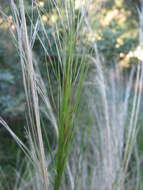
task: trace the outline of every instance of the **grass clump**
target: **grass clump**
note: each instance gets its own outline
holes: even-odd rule
[[[9,132],[22,149],[29,160],[25,170],[28,174],[27,178],[21,175],[21,183],[16,183],[15,189],[23,189],[27,188],[35,190],[50,189],[56,190],[63,189],[74,189],[90,190],[97,189],[106,190],[125,189],[128,185],[128,173],[134,156],[138,160],[134,162],[138,169],[134,171],[133,175],[141,173],[139,169],[140,161],[138,158],[138,150],[135,148],[136,138],[138,131],[138,119],[140,112],[141,98],[143,78],[143,65],[141,61],[135,66],[132,65],[128,73],[124,73],[120,67],[112,67],[107,69],[98,50],[96,42],[91,43],[88,48],[84,48],[83,31],[86,31],[93,36],[93,32],[89,22],[87,13],[82,5],[78,11],[74,0],[61,1],[57,0],[50,0],[47,4],[47,9],[37,3],[39,1],[31,1],[31,9],[29,13],[25,9],[26,3],[22,0],[18,0],[17,3],[11,0],[10,6],[13,14],[13,21],[16,31],[10,31],[19,56],[22,72],[25,94],[27,105],[26,109],[27,113],[27,125],[26,134],[29,144],[26,146],[15,134],[0,116],[0,122]],[[37,42],[40,46],[41,52],[43,54],[44,70],[41,71],[41,66],[36,59],[36,54]],[[46,17],[50,9],[54,10],[56,17],[54,21],[52,34],[48,31],[51,20]],[[53,130],[52,137],[55,143],[52,147],[50,143],[49,130],[51,126]],[[85,99],[86,109],[84,110],[80,107],[83,95]],[[135,188],[139,189],[141,180],[137,179]],[[142,28],[142,12],[140,11],[140,24]],[[140,41],[142,44],[142,30],[140,30]],[[81,109],[85,113],[79,113]],[[92,51],[88,51],[91,47]],[[49,123],[50,127],[46,127]]]
[[[45,59],[47,70],[48,81],[50,93],[47,90],[42,78],[37,64],[32,51],[33,46],[34,48],[35,39],[38,39],[44,51],[45,57],[49,54],[49,50],[51,47],[51,42],[47,40],[49,44],[49,49],[46,47],[38,33],[37,25],[41,27],[45,40],[48,36],[47,29],[42,20],[41,11],[36,2],[32,1],[32,7],[31,14],[34,14],[34,8],[36,8],[37,16],[36,24],[30,17],[30,15],[25,13],[23,0],[19,0],[17,4],[12,0],[11,1],[11,7],[13,15],[13,20],[16,29],[16,33],[11,32],[12,35],[19,54],[22,71],[24,87],[26,96],[28,116],[28,138],[30,145],[30,149],[28,149],[10,129],[2,119],[1,120],[2,124],[8,129],[14,138],[30,158],[34,164],[35,169],[40,178],[41,187],[47,190],[49,185],[47,165],[46,160],[46,156],[44,148],[44,141],[41,127],[40,112],[40,101],[42,100],[47,111],[47,115],[55,129],[57,141],[57,147],[55,152],[51,159],[55,169],[54,190],[60,189],[63,173],[75,134],[76,130],[74,124],[78,110],[80,96],[82,88],[82,84],[85,78],[87,70],[87,66],[85,63],[85,56],[83,50],[77,48],[80,46],[75,43],[81,43],[78,29],[82,27],[82,19],[79,13],[76,15],[75,5],[74,1],[61,2],[55,1],[50,2],[50,6],[55,8],[56,11],[60,18],[58,25],[61,27],[55,26],[55,34],[54,41],[57,58],[48,60]],[[57,95],[55,99],[53,92],[53,85],[50,74],[49,67],[51,68],[56,80],[56,91]],[[26,17],[31,24],[32,37],[29,35]],[[49,95],[54,105],[54,112],[49,99]],[[59,28],[62,28],[63,34],[60,34]],[[64,13],[65,15],[64,19],[60,16]],[[63,12],[63,7],[65,8],[65,12]],[[43,14],[46,10],[42,10]]]

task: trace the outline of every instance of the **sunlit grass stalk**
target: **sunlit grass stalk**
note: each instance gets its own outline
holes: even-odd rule
[[[31,121],[33,133],[36,145],[38,145],[39,149],[39,155],[38,155],[41,167],[41,171],[43,176],[43,182],[46,190],[48,189],[48,175],[46,167],[45,153],[44,150],[42,134],[41,130],[40,117],[39,110],[38,95],[36,86],[35,73],[33,65],[33,61],[32,50],[30,46],[28,34],[27,30],[27,26],[25,17],[25,13],[23,0],[19,0],[19,15],[18,19],[21,19],[20,27],[17,26],[17,33],[21,38],[18,37],[19,52],[20,52],[21,63],[23,75],[24,84],[27,100],[29,112],[29,117]],[[13,11],[15,15],[17,15],[15,2],[14,4],[13,0],[11,2],[11,6]],[[32,94],[31,99],[29,95],[30,91]],[[22,58],[24,54],[25,58]],[[27,73],[24,73],[26,69]],[[17,23],[18,25],[18,21],[17,19]],[[23,67],[25,64],[25,68]],[[35,129],[33,128],[36,127]]]
[[[96,177],[99,177],[100,180],[97,187],[101,185],[101,189],[124,189],[125,187],[130,161],[131,163],[131,156],[133,155],[138,129],[137,121],[138,121],[140,107],[141,105],[141,99],[143,80],[143,64],[139,61],[136,66],[131,66],[130,77],[129,81],[125,87],[120,80],[122,80],[124,76],[121,75],[121,69],[117,68],[116,78],[118,78],[118,82],[121,86],[121,88],[125,88],[124,98],[122,99],[116,100],[116,98],[122,96],[119,87],[115,85],[113,76],[111,71],[111,79],[109,80],[108,74],[106,74],[104,66],[100,57],[96,43],[96,41],[93,45],[95,56],[91,58],[95,66],[97,73],[96,79],[97,85],[97,89],[101,96],[101,105],[99,105],[99,111],[95,104],[95,110],[96,122],[98,127],[101,143],[99,151],[101,151],[101,160],[97,160],[97,168],[99,164],[98,171],[101,166],[101,172],[95,172]],[[140,29],[139,44],[142,44],[142,10],[140,13]],[[85,21],[90,33],[93,34],[93,32],[89,22],[85,16]],[[133,97],[130,114],[129,103],[132,97],[131,94],[131,89]],[[102,186],[102,176],[105,182]],[[103,167],[98,163],[98,161],[102,163]],[[110,73],[110,69],[108,69],[107,73]],[[118,146],[114,146],[116,141],[117,145]],[[135,77],[135,85],[133,79]],[[122,109],[123,113],[119,113]],[[117,123],[118,119],[121,122]],[[136,75],[134,74],[136,69]]]

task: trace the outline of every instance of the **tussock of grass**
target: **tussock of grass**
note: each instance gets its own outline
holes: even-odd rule
[[[10,133],[28,158],[30,167],[26,169],[28,175],[31,180],[22,178],[21,186],[16,185],[14,189],[52,189],[56,190],[63,189],[71,189],[94,190],[92,189],[106,190],[125,189],[127,184],[129,167],[133,154],[137,159],[136,163],[139,177],[139,168],[140,162],[136,145],[136,137],[139,129],[137,123],[140,112],[143,78],[143,65],[140,61],[136,66],[132,66],[129,72],[126,76],[119,67],[106,69],[95,42],[89,45],[93,47],[93,52],[89,54],[83,47],[82,40],[82,30],[85,26],[88,32],[92,34],[93,31],[83,6],[78,13],[75,7],[75,1],[59,1],[53,0],[49,1],[52,9],[54,7],[59,19],[53,28],[54,32],[53,38],[56,58],[51,59],[49,52],[53,50],[47,29],[47,25],[42,22],[42,14],[46,13],[46,10],[39,7],[36,1],[32,1],[31,8],[31,14],[25,12],[23,0],[19,0],[17,4],[12,0],[10,5],[13,15],[13,19],[16,29],[16,33],[11,32],[14,42],[19,54],[22,71],[24,87],[27,105],[28,124],[27,131],[27,136],[29,143],[29,148],[21,141],[4,121],[0,116],[0,122]],[[38,63],[35,58],[33,51],[36,38],[39,42],[45,55],[45,70],[47,71],[48,85],[46,85],[41,75]],[[56,142],[56,149],[51,149],[47,133],[50,133],[42,120],[43,113],[54,129]],[[139,13],[140,23],[140,30],[139,43],[142,43],[142,33],[143,13],[141,9]],[[80,101],[86,95],[86,111],[83,110],[80,116]],[[79,119],[82,114],[86,114],[86,123]],[[141,181],[137,178],[135,187],[138,189]],[[28,32],[27,25],[27,21],[30,21],[30,32]],[[37,19],[33,18],[33,11],[37,13]],[[88,72],[89,63],[90,61],[92,70]],[[44,108],[40,109],[41,101]],[[51,69],[53,75],[51,77]],[[48,149],[48,153],[44,150]],[[48,45],[46,46],[45,39]]]
[[[29,16],[31,23],[31,31],[33,34],[29,36],[26,21],[23,0],[19,0],[17,5],[11,0],[11,7],[13,14],[13,18],[16,29],[16,34],[12,33],[12,35],[15,41],[15,45],[18,49],[22,70],[24,87],[26,96],[27,105],[29,122],[28,131],[28,135],[30,146],[30,151],[32,154],[32,160],[36,161],[37,172],[40,172],[42,176],[42,181],[45,189],[48,189],[48,175],[44,145],[40,119],[39,99],[41,97],[48,111],[47,113],[48,117],[53,125],[54,126],[57,138],[57,150],[55,156],[55,168],[56,172],[55,176],[54,189],[58,190],[60,187],[64,170],[74,136],[75,129],[74,128],[74,122],[76,114],[78,111],[78,107],[82,84],[86,74],[87,70],[84,60],[84,56],[81,50],[78,54],[75,41],[78,37],[78,31],[79,27],[76,22],[74,2],[71,1],[62,3],[62,7],[66,9],[66,20],[59,19],[64,32],[62,39],[60,39],[58,26],[56,26],[55,31],[56,35],[54,39],[59,63],[54,60],[49,62],[55,75],[57,84],[57,92],[58,102],[54,98],[53,91],[49,71],[47,66],[47,75],[49,79],[49,85],[51,90],[50,94],[54,103],[56,118],[53,112],[46,89],[35,60],[33,56],[32,49],[35,39],[38,38],[45,52],[45,55],[49,55],[49,51],[42,41],[38,33],[38,25],[42,25],[43,33],[46,39],[48,35],[45,26],[42,22],[39,8],[35,2],[32,2],[32,6],[36,6],[39,17],[35,25],[33,21]],[[55,6],[57,14],[61,15],[62,8],[58,1],[52,1],[50,6]],[[22,142],[15,136],[13,136],[14,132],[10,131],[15,140],[18,139],[18,145]],[[56,68],[52,65],[57,64]],[[68,28],[65,27],[67,23]],[[81,23],[80,17],[79,20]]]

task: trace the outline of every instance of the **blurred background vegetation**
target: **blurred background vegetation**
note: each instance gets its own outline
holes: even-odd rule
[[[138,9],[140,8],[140,4],[138,0],[93,0],[86,6],[89,6],[88,16],[90,20],[93,31],[91,34],[85,30],[81,35],[84,36],[84,46],[89,52],[93,50],[90,45],[96,41],[100,52],[102,53],[107,67],[118,64],[125,70],[129,70],[131,64],[136,64],[138,60],[142,59],[141,57],[142,49],[138,45],[138,24]],[[7,19],[1,12],[0,17],[0,114],[15,131],[17,135],[22,137],[24,129],[25,105],[25,101],[21,69],[17,52],[13,41],[8,30],[15,32],[15,27],[12,20],[11,11],[9,7],[8,0],[0,0],[0,8],[8,15]],[[59,19],[53,7],[49,7],[48,0],[39,0],[37,2],[41,8],[42,20],[44,25],[46,26],[51,43],[50,52],[46,57],[38,39],[37,38],[36,43],[33,48],[34,55],[38,61],[39,66],[44,79],[47,80],[43,65],[46,59],[47,63],[51,59],[57,60],[57,56],[55,53],[54,30],[55,24]],[[4,128],[0,127],[0,169],[7,170],[8,167],[11,174],[13,169],[16,165],[17,153],[18,149],[16,145]],[[31,7],[30,1],[24,1],[28,18],[30,15],[29,11]],[[81,5],[78,0],[75,0],[76,4],[77,12]],[[143,149],[141,137],[139,137],[139,146],[141,150]],[[48,42],[44,39],[41,40],[48,47]],[[42,38],[42,34],[39,27],[39,34]],[[86,2],[83,0],[83,4]],[[12,180],[11,176],[10,180]],[[62,30],[61,35],[62,37]]]
[[[107,67],[111,64],[120,64],[124,69],[130,68],[130,64],[136,63],[137,61],[138,55],[135,55],[138,44],[138,16],[137,9],[139,5],[138,1],[134,1],[128,0],[129,1],[117,0],[114,1],[110,0],[106,0],[102,1],[98,0],[93,0],[91,4],[89,4],[89,11],[88,13],[92,26],[94,32],[92,34],[88,32],[85,33],[85,40],[84,42],[85,48],[89,48],[89,51],[91,51],[89,44],[96,41],[99,49],[104,56]],[[5,20],[1,14],[0,19],[0,83],[0,105],[1,115],[14,118],[21,116],[23,114],[25,105],[24,102],[24,96],[22,84],[21,71],[19,63],[18,55],[14,46],[14,43],[12,43],[12,39],[9,34],[9,30],[15,31],[15,27],[12,22],[12,18],[9,11],[8,1],[4,1],[0,0],[1,9],[5,12],[9,13],[9,17]],[[50,59],[56,59],[55,49],[54,45],[55,45],[53,36],[54,34],[54,23],[58,21],[58,15],[55,14],[54,8],[48,7],[48,1],[39,1],[39,6],[44,7],[48,11],[43,13],[42,18],[43,22],[47,27],[48,32],[51,43],[53,45],[47,58]],[[33,49],[36,56],[42,69],[42,66],[45,59],[45,55],[37,39],[37,42]],[[30,4],[25,1],[27,9],[27,15],[30,8]],[[77,11],[80,6],[77,0]],[[44,39],[43,42],[48,44]],[[39,33],[40,35],[40,28]],[[44,69],[43,74],[44,76]]]

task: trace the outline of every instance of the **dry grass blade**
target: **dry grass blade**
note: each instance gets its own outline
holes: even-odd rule
[[[21,16],[22,24],[23,40],[25,51],[26,56],[27,60],[27,68],[29,72],[30,76],[31,89],[32,93],[33,102],[35,115],[37,131],[39,144],[40,154],[41,160],[40,158],[41,163],[41,167],[43,175],[45,187],[46,190],[48,189],[48,178],[46,166],[46,162],[44,150],[42,134],[41,130],[40,121],[39,107],[38,102],[38,97],[36,88],[35,84],[34,71],[32,57],[32,53],[29,42],[28,37],[26,21],[25,16],[23,0],[19,0],[19,4]]]
[[[13,0],[11,0],[11,4],[12,10],[16,16],[16,20],[17,26],[18,41],[21,63],[22,68],[24,85],[26,94],[29,112],[29,116],[32,124],[36,123],[35,124],[36,129],[33,129],[33,131],[35,130],[37,134],[35,137],[35,139],[37,135],[38,140],[38,144],[39,148],[40,156],[41,169],[43,177],[43,181],[45,185],[45,189],[47,190],[48,188],[48,175],[46,167],[46,162],[44,150],[43,141],[40,123],[40,115],[39,110],[38,95],[36,85],[35,75],[33,63],[32,50],[29,41],[28,37],[27,26],[25,16],[24,5],[23,0],[19,0],[19,7],[20,9],[19,14],[21,19],[20,22],[20,26],[18,25],[17,12],[16,6]],[[29,98],[29,94],[30,90],[32,94],[32,99]],[[26,84],[27,80],[27,76],[29,81],[30,87],[29,85],[27,86]],[[33,112],[31,115],[31,112],[32,108],[33,107]],[[27,74],[25,71],[25,70],[28,72]],[[33,103],[33,106],[31,106]],[[30,107],[31,107],[31,109],[30,111]],[[34,121],[35,119],[35,123]]]
[[[0,124],[5,127],[5,128],[10,134],[20,147],[28,158],[30,159],[28,160],[31,160],[32,163],[32,158],[30,156],[30,151],[29,150],[24,144],[16,135],[7,124],[2,118],[1,116],[0,119]]]

